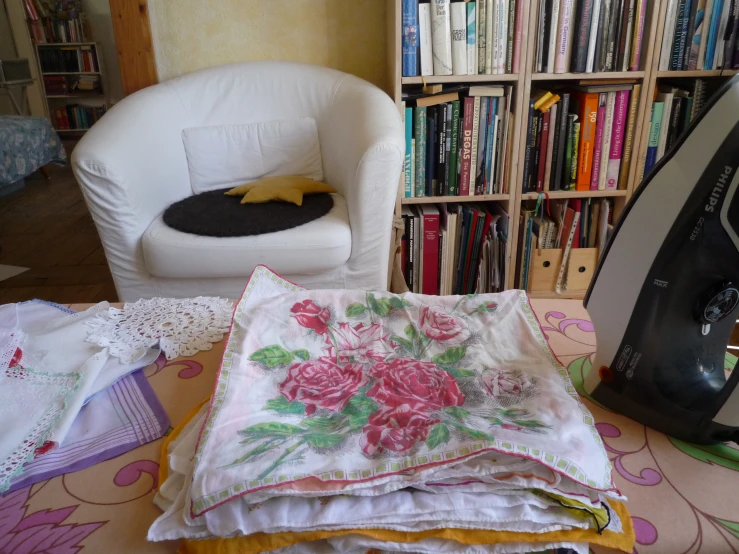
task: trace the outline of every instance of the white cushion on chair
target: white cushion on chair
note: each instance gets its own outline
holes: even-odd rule
[[[248,276],[257,264],[263,264],[278,272],[289,274],[309,274],[337,268],[346,263],[351,254],[352,241],[346,202],[343,197],[333,194],[334,206],[328,214],[316,220],[301,226],[278,232],[252,236],[226,238],[199,236],[175,230],[165,225],[161,216],[157,217],[143,235],[142,242],[146,268],[153,276],[165,278],[223,278]]]
[[[322,160],[316,121],[312,118],[295,119],[236,125],[224,125],[186,128],[181,132],[187,159],[192,190],[195,194],[216,189],[235,186],[268,176],[285,175],[305,176],[319,181],[323,179]]]

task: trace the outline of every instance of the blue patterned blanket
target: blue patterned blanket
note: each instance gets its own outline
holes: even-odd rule
[[[66,163],[66,153],[59,137],[47,119],[35,117],[17,116],[0,116],[0,188],[20,180],[50,162]]]

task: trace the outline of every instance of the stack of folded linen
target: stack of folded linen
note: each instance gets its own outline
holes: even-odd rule
[[[161,487],[155,501],[165,512],[149,529],[150,541],[185,538],[184,553],[253,553],[283,549],[287,552],[365,552],[369,549],[414,552],[525,552],[567,547],[586,553],[590,542],[632,552],[634,536],[631,521],[612,482],[611,467],[590,413],[581,403],[564,367],[554,357],[523,292],[461,297],[436,297],[343,291],[304,291],[262,267],[256,268],[238,304],[213,395],[172,434],[163,450]]]

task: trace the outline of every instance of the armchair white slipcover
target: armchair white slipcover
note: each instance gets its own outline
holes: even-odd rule
[[[358,78],[327,68],[287,62],[257,62],[228,65],[202,70],[139,91],[120,102],[86,133],[72,154],[73,169],[101,237],[120,300],[133,301],[140,298],[212,295],[238,298],[252,269],[260,262],[298,284],[312,288],[386,289],[393,215],[404,150],[404,135],[399,114],[392,100],[378,88]],[[250,237],[222,238],[196,236],[170,229],[163,224],[160,214],[172,203],[194,194],[193,184],[203,177],[193,172],[192,143],[186,153],[184,130],[221,126],[227,136],[244,126],[269,122],[305,121],[306,117],[315,121],[323,180],[338,190],[331,213],[316,221],[290,230]],[[251,175],[231,175],[232,180],[210,188],[220,188],[280,171],[250,169]],[[235,136],[226,151],[232,156],[243,137]],[[206,165],[219,155],[202,152]],[[261,142],[255,155],[261,155]]]

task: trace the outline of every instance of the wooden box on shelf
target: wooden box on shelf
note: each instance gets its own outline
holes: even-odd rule
[[[538,292],[555,291],[557,281],[563,256],[563,249],[538,249],[532,252],[530,267],[530,273],[528,290],[531,292]]]
[[[578,291],[586,291],[594,274],[598,261],[598,248],[579,248],[570,250],[569,258],[567,262],[567,291],[572,293]]]

